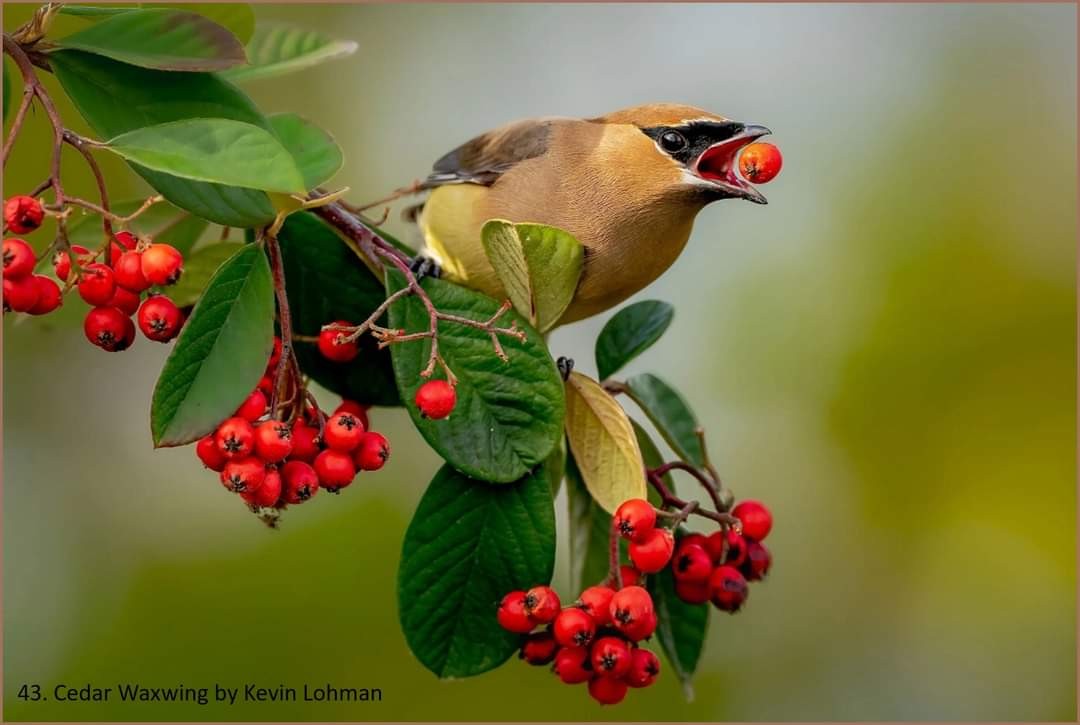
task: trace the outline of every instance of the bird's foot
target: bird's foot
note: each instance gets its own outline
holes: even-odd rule
[[[410,262],[409,267],[418,281],[425,277],[440,278],[442,272],[440,267],[436,261],[428,257],[421,255],[416,255]]]

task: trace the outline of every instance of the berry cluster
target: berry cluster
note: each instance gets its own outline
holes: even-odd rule
[[[45,275],[33,274],[37,259],[31,246],[22,238],[13,237],[4,239],[2,244],[3,276],[2,290],[4,310],[39,315],[50,313],[59,307],[62,301],[62,293],[58,283]],[[8,230],[17,234],[26,234],[38,229],[44,217],[44,209],[37,199],[27,196],[14,196],[5,201],[3,209],[4,223]]]
[[[625,586],[617,591],[612,585],[604,584],[586,588],[572,605],[563,608],[557,594],[549,586],[538,586],[526,591],[512,591],[503,598],[497,610],[497,620],[504,629],[523,635],[519,657],[530,664],[540,666],[553,663],[553,672],[566,684],[588,683],[589,695],[602,704],[615,704],[623,700],[629,688],[643,688],[652,685],[659,673],[660,663],[656,655],[638,644],[653,634],[657,624],[652,598],[643,587],[623,581]]]

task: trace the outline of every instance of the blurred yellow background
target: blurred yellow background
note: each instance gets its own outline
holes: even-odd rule
[[[147,420],[152,385],[169,349],[140,338],[129,353],[109,355],[87,344],[79,326],[83,305],[73,297],[59,316],[3,322],[4,715],[6,719],[405,719],[855,720],[889,719],[1075,720],[1076,713],[1076,7],[1068,5],[533,5],[260,6],[258,17],[288,20],[360,43],[350,59],[248,87],[264,110],[304,112],[338,137],[348,162],[333,183],[352,187],[351,199],[369,200],[425,174],[434,159],[471,136],[508,120],[535,115],[593,115],[646,101],[675,100],[771,127],[785,156],[785,172],[766,188],[769,207],[725,200],[703,211],[685,255],[639,298],[670,300],[678,313],[662,344],[634,362],[628,372],[656,371],[690,396],[725,479],[738,495],[766,500],[775,513],[773,573],[736,617],[714,615],[693,702],[685,704],[671,671],[617,708],[600,709],[585,694],[517,661],[471,681],[439,682],[408,653],[396,619],[395,574],[404,527],[438,462],[400,410],[375,410],[372,421],[393,441],[394,456],[384,472],[364,475],[340,497],[326,495],[287,513],[281,531],[266,530],[200,466],[191,448],[152,451]],[[22,683],[112,686],[127,679],[149,685],[331,684],[382,688],[378,704],[148,705],[27,703],[14,697]],[[46,175],[46,124],[33,117],[4,178],[5,195],[27,190]],[[592,341],[607,316],[557,331],[551,349],[592,373]],[[106,159],[115,197],[145,193],[121,165]],[[90,196],[89,180],[72,156],[70,189]],[[4,6],[5,30],[27,18],[30,6]],[[565,593],[565,546],[561,546],[557,581]],[[65,101],[60,108],[71,125],[86,130]]]

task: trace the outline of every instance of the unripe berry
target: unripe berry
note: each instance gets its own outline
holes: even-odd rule
[[[136,314],[140,305],[140,296],[118,286],[115,289],[112,297],[106,305],[115,307],[129,317]]]
[[[93,306],[99,306],[107,304],[111,299],[115,291],[115,281],[112,269],[101,263],[94,263],[87,266],[78,285],[78,292],[84,301]]]
[[[590,653],[588,647],[568,647],[564,646],[555,653],[553,670],[563,683],[570,684],[578,684],[590,680],[593,675],[589,659]]]
[[[523,643],[518,656],[531,665],[537,666],[549,664],[554,659],[558,646],[549,631],[530,633]]]
[[[710,578],[710,594],[713,604],[719,609],[732,613],[737,612],[745,601],[748,594],[747,582],[740,572],[733,567],[724,565],[716,568]]]
[[[231,417],[220,424],[215,433],[215,442],[220,452],[228,459],[237,459],[250,457],[254,450],[254,430],[250,423],[242,418],[236,417]]]
[[[692,604],[703,604],[709,601],[711,596],[711,589],[708,579],[701,581],[675,580],[674,589],[677,596],[683,601]]]
[[[331,449],[347,453],[356,449],[360,442],[365,432],[359,420],[350,414],[346,413],[337,413],[330,417],[326,423],[323,436],[326,444]]]
[[[115,281],[118,286],[137,294],[143,292],[151,286],[144,276],[142,270],[142,255],[137,251],[128,251],[120,255],[113,266]]]
[[[631,665],[624,679],[629,686],[635,688],[642,688],[651,686],[655,681],[660,671],[660,665],[658,657],[651,651],[640,647],[632,650],[631,655]]]
[[[654,528],[639,541],[631,541],[628,547],[629,556],[635,567],[643,573],[649,574],[658,572],[665,567],[670,560],[674,549],[674,539],[670,530],[663,528]]]
[[[505,595],[499,604],[496,615],[498,623],[508,631],[522,634],[530,632],[535,628],[535,624],[525,611],[525,601],[526,595],[524,591],[516,590]]]
[[[269,420],[256,426],[254,432],[254,445],[256,455],[267,462],[275,463],[285,459],[291,452],[292,446],[290,425],[281,421]]]
[[[390,445],[386,438],[380,434],[372,431],[364,433],[354,455],[354,463],[359,470],[372,471],[381,469],[390,456]]]
[[[21,239],[15,238],[4,239],[2,246],[3,266],[3,278],[12,280],[24,278],[31,274],[36,262],[33,250],[28,243]]]
[[[281,469],[285,501],[290,504],[297,504],[302,503],[315,495],[320,487],[319,478],[314,468],[304,461],[287,461]]]
[[[173,301],[164,295],[152,295],[145,300],[138,311],[138,320],[140,329],[147,338],[159,342],[168,342],[178,335],[183,321],[182,313]]]
[[[598,639],[591,647],[591,661],[594,671],[602,675],[609,675],[613,677],[621,677],[629,671],[631,663],[630,650],[628,645],[623,639],[612,636],[606,636]]]
[[[699,582],[707,581],[712,572],[713,564],[709,555],[700,545],[679,543],[672,560],[672,573],[676,581]]]
[[[58,284],[53,280],[42,275],[32,275],[30,279],[37,289],[37,299],[34,305],[26,311],[32,315],[41,315],[49,313],[58,308],[62,302],[62,293]]]
[[[556,592],[549,586],[540,585],[530,589],[526,592],[525,611],[535,621],[539,623],[547,623],[552,621],[561,610],[561,602]]]
[[[231,491],[238,493],[256,490],[264,481],[266,474],[265,464],[260,460],[252,456],[228,460],[221,473],[222,484]]]
[[[415,403],[422,417],[435,420],[443,419],[450,415],[456,404],[456,393],[454,387],[444,380],[431,380],[420,386],[415,395]]]
[[[760,501],[752,500],[745,500],[736,505],[731,512],[740,522],[742,526],[742,535],[751,540],[760,542],[766,538],[772,527],[772,517],[770,511]]]
[[[177,281],[182,273],[183,258],[180,252],[168,244],[154,243],[143,251],[141,260],[142,272],[146,280],[152,285],[170,285]]]
[[[628,685],[621,680],[606,676],[593,678],[589,683],[588,690],[591,697],[602,705],[612,705],[617,704],[624,699],[628,689]]]
[[[222,471],[228,459],[221,453],[217,446],[212,434],[204,437],[199,440],[196,445],[196,453],[206,468],[218,472]]]
[[[234,416],[242,418],[252,423],[256,421],[266,413],[268,405],[267,398],[261,390],[256,389],[247,397],[234,414]]]
[[[36,230],[40,225],[44,216],[44,210],[40,202],[35,198],[24,195],[19,195],[8,198],[4,204],[4,220],[9,230],[17,234],[23,234]]]
[[[575,606],[590,615],[599,627],[610,623],[610,606],[611,600],[615,593],[614,589],[608,586],[599,585],[586,588],[575,603]]]
[[[240,492],[241,498],[251,506],[268,508],[276,505],[280,498],[283,484],[281,474],[275,470],[267,470],[262,483],[255,490]]]
[[[635,585],[625,587],[613,595],[609,608],[612,621],[616,628],[624,632],[628,628],[633,628],[635,624],[648,618],[654,611],[652,598],[644,588]]]
[[[67,251],[58,251],[53,258],[54,271],[59,279],[66,282],[71,270],[71,258]],[[77,263],[81,266],[82,262],[89,256],[90,252],[86,247],[79,245],[71,245],[71,250],[77,255]]]
[[[5,309],[17,312],[27,312],[36,305],[40,294],[38,286],[30,276],[14,279],[3,277],[3,303]]]
[[[644,499],[630,499],[622,503],[618,508],[614,517],[614,524],[623,538],[641,542],[654,529],[656,520],[656,512],[650,503]]]
[[[359,349],[357,341],[345,342],[339,342],[340,338],[347,334],[341,331],[332,329],[324,329],[320,331],[317,343],[318,348],[323,357],[329,360],[342,363],[351,361],[356,358],[359,353]],[[344,326],[351,326],[352,323],[345,321],[334,321],[331,325]]]
[[[349,400],[343,400],[333,412],[336,413],[348,413],[360,420],[365,430],[370,430],[369,419],[367,411],[367,407],[359,403]]]
[[[297,460],[312,463],[321,450],[318,443],[318,429],[308,425],[298,418],[292,427],[292,452],[289,456],[290,460]]]
[[[770,143],[758,142],[749,145],[743,151],[739,159],[740,172],[745,178],[753,183],[767,183],[777,176],[782,166],[782,157],[778,148]]]
[[[126,231],[122,231],[115,234],[112,241],[109,245],[109,262],[110,266],[114,266],[118,262],[121,255],[127,251],[134,250],[138,247],[138,239],[131,233]]]
[[[91,343],[107,351],[114,352],[121,351],[129,347],[134,338],[134,325],[131,319],[115,308],[111,307],[95,307],[88,312],[84,320],[84,334]]]
[[[583,610],[575,607],[570,607],[559,612],[553,621],[552,632],[557,642],[564,647],[579,647],[587,645],[592,641],[596,630],[596,623],[592,617]]]
[[[757,542],[752,541],[747,544],[747,555],[745,560],[740,568],[740,571],[748,581],[757,581],[762,579],[767,575],[772,563],[771,553],[764,545]]]
[[[318,454],[313,465],[318,477],[321,487],[332,493],[335,493],[351,484],[356,474],[356,470],[350,455],[337,450],[325,450]]]

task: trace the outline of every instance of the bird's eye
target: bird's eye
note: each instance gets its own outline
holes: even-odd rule
[[[662,134],[659,140],[661,148],[668,153],[673,153],[683,150],[687,145],[687,140],[681,133],[671,130]]]

